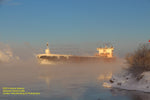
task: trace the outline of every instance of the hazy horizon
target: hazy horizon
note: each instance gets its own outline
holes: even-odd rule
[[[49,42],[51,48],[53,53],[57,52],[53,48],[61,49],[59,48],[74,48],[74,52],[80,55],[79,51],[86,52],[91,55],[96,52],[96,48],[100,45],[104,43],[111,43],[115,47],[115,51],[114,51],[117,56],[124,57],[126,53],[131,52],[137,48],[139,44],[144,43],[148,43],[150,31],[149,26],[150,28],[150,5],[149,7],[150,1],[148,0],[127,0],[123,1],[117,0],[47,0],[43,1],[39,0],[34,1],[32,0],[0,0],[0,16],[1,20],[0,29],[0,42],[7,44],[12,48],[16,49],[19,48],[26,48],[45,49],[46,42]],[[67,49],[62,53],[66,53],[70,54],[70,50],[68,53]],[[43,53],[41,49],[40,51],[39,53]]]

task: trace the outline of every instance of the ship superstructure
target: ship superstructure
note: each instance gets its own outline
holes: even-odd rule
[[[60,63],[58,64],[63,63],[61,64],[68,63],[75,63],[90,62],[99,62],[103,60],[109,60],[109,61],[113,59],[114,59],[113,52],[114,48],[113,47],[109,47],[105,46],[104,48],[100,47],[102,48],[97,48],[98,53],[94,56],[79,56],[71,55],[57,54],[53,54],[51,53],[47,42],[47,49],[45,49],[45,53],[43,54],[39,54],[37,55],[38,61],[40,64],[53,64]]]
[[[109,47],[108,48],[106,44],[104,48],[101,48],[103,47],[97,48],[98,53],[95,55],[98,56],[108,58],[113,58],[113,53],[114,47],[113,46]]]

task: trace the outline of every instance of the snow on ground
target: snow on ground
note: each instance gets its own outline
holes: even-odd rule
[[[126,71],[122,71],[122,72],[118,74],[112,75],[112,78],[108,81],[110,82],[105,82],[104,81],[103,86],[109,88],[111,87],[124,89],[131,90],[135,90],[147,92],[150,92],[150,71],[146,72],[144,72],[138,77],[134,77],[129,73]]]

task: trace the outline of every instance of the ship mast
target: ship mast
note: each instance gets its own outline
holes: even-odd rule
[[[48,45],[48,41],[47,44],[47,49],[49,49]]]
[[[50,54],[50,50],[48,46],[48,41],[47,43],[47,49],[45,50],[45,54]]]

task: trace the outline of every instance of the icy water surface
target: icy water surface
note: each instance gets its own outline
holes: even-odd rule
[[[110,74],[108,73],[114,72],[119,69],[116,68],[121,65],[117,63],[101,64],[79,64],[57,65],[42,65],[27,63],[25,63],[21,62],[23,63],[9,64],[1,64],[0,67],[0,90],[1,88],[0,96],[0,100],[150,100],[150,94],[148,93],[133,91],[129,91],[117,89],[109,88],[104,88],[101,84],[109,78],[106,76]],[[31,90],[33,92],[40,92],[40,95],[3,95],[2,92],[2,87],[24,87],[26,91],[27,90]]]

